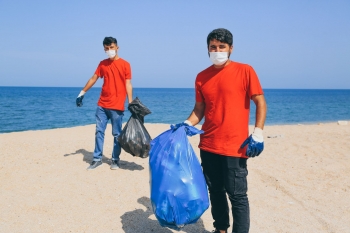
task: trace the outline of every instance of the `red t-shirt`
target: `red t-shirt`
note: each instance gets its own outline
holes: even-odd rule
[[[95,72],[96,75],[101,78],[104,78],[102,89],[98,103],[98,106],[109,109],[124,111],[124,103],[127,95],[126,88],[126,79],[131,79],[131,68],[129,63],[121,58],[116,60],[106,59],[101,61]]]
[[[199,148],[206,151],[227,156],[248,158],[245,156],[246,148],[240,150],[240,146],[249,135],[249,120],[250,100],[253,95],[263,94],[262,88],[255,72],[251,66],[231,61],[225,68],[218,69],[213,66],[209,67],[198,74],[195,82],[196,94],[196,102],[205,102],[205,120],[202,129],[205,133],[200,135],[200,141]]]

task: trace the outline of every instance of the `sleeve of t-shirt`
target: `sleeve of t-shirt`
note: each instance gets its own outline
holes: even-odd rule
[[[103,77],[103,75],[101,71],[101,64],[100,62],[95,72],[96,75],[101,78]]]
[[[247,75],[248,82],[247,83],[248,86],[247,87],[248,94],[250,98],[254,95],[258,95],[263,94],[263,91],[256,73],[252,67],[250,66],[248,66]]]
[[[131,79],[131,67],[129,63],[127,61],[125,67],[124,73],[125,71],[125,79]]]
[[[201,91],[201,87],[200,84],[197,80],[196,78],[195,86],[196,100],[196,102],[204,102],[204,99]]]

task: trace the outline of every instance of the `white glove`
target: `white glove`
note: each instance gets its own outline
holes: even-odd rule
[[[182,123],[184,123],[190,126],[193,126],[191,122],[187,120],[186,120]]]
[[[77,97],[78,98],[82,96],[86,93],[85,91],[81,90],[81,91]]]
[[[262,143],[264,141],[263,136],[263,130],[257,127],[255,127],[253,133],[252,132],[252,137],[254,141]]]

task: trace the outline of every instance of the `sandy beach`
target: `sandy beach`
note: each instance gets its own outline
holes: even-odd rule
[[[108,165],[112,149],[112,138],[110,124],[107,129],[104,151],[104,164],[91,172],[86,170],[92,159],[95,125],[79,127],[0,134],[0,153],[1,157],[0,172],[0,232],[83,232],[168,233],[176,231],[161,227],[153,214],[150,203],[149,170],[148,159],[133,157],[122,150],[121,159],[121,170],[111,170]],[[261,156],[248,160],[248,195],[250,200],[251,220],[251,232],[350,232],[350,125],[339,125],[335,122],[326,124],[266,126],[264,131],[265,141],[265,149]],[[209,232],[213,230],[211,214],[209,208],[197,223],[184,227],[182,231],[188,233]],[[146,127],[153,138],[169,128],[167,124],[146,124]],[[198,156],[199,135],[189,139]]]

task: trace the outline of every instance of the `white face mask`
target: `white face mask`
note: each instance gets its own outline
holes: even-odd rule
[[[219,65],[223,65],[228,59],[228,52],[209,52],[210,58],[210,60],[214,63],[212,64]]]
[[[110,58],[114,58],[116,55],[116,50],[109,50],[107,51],[106,52],[107,56]]]

